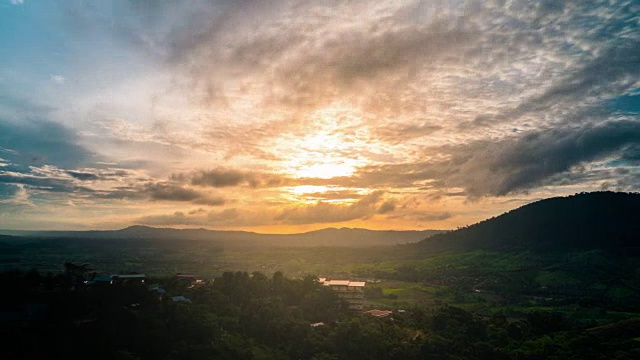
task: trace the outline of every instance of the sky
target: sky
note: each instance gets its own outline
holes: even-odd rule
[[[452,229],[478,222],[542,198],[603,190],[635,192],[640,190],[640,1],[470,0],[359,1],[145,0],[0,0],[0,229],[71,230],[120,228],[136,224],[163,227],[245,230],[268,233],[294,233],[329,227],[384,229]]]

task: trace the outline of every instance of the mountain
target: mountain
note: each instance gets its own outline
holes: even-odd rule
[[[572,196],[550,198],[532,203],[498,216],[461,229],[435,235],[421,242],[417,246],[424,251],[481,250],[517,250],[556,251],[602,249],[636,254],[640,254],[640,193],[602,192],[577,194]]]
[[[179,240],[197,240],[214,241],[223,244],[261,245],[278,246],[370,246],[403,244],[416,242],[443,231],[439,230],[407,231],[386,231],[346,228],[331,228],[296,234],[264,234],[242,231],[225,231],[201,229],[188,229],[158,228],[136,225],[119,230],[97,231],[22,231],[0,230],[0,234],[16,236],[40,238],[93,239],[136,239]]]

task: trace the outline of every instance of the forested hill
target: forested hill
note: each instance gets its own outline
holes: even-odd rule
[[[436,235],[417,244],[423,251],[439,251],[480,249],[491,250],[511,250],[515,249],[545,251],[562,251],[574,249],[601,249],[630,254],[640,254],[640,193],[595,192],[577,194],[572,196],[551,198],[532,203],[501,215],[461,229]]]

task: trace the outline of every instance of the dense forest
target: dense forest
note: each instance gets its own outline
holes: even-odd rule
[[[68,267],[66,274],[42,275],[35,271],[2,273],[1,279],[6,295],[2,299],[2,337],[5,345],[0,349],[0,358],[8,359],[79,358],[112,359],[423,359],[600,359],[637,359],[640,355],[640,319],[630,319],[603,326],[567,318],[562,312],[535,311],[518,318],[498,313],[491,316],[482,316],[454,306],[421,307],[417,306],[393,312],[393,316],[380,318],[365,314],[349,312],[339,298],[313,276],[293,280],[278,272],[269,277],[261,273],[228,272],[206,284],[194,286],[175,278],[158,279],[158,284],[131,282],[86,285],[83,279],[87,272]]]
[[[503,250],[528,250],[550,252],[559,252],[578,249],[606,249],[613,252],[640,255],[640,223],[637,218],[640,213],[640,193],[630,193],[602,191],[604,192],[582,193],[571,196],[550,198],[535,202],[490,219],[450,232],[437,234],[421,242],[418,247],[424,253],[446,250],[476,250],[480,249]]]

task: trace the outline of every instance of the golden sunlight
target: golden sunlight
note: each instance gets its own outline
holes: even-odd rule
[[[336,163],[325,163],[323,164],[317,164],[306,167],[302,167],[295,171],[295,177],[302,178],[316,178],[327,179],[335,177],[346,176],[352,175],[355,170],[354,167],[345,163],[338,164]]]
[[[332,189],[326,186],[303,185],[302,185],[300,186],[291,187],[289,191],[294,194],[299,195],[315,193],[321,193],[326,192],[332,190]]]

